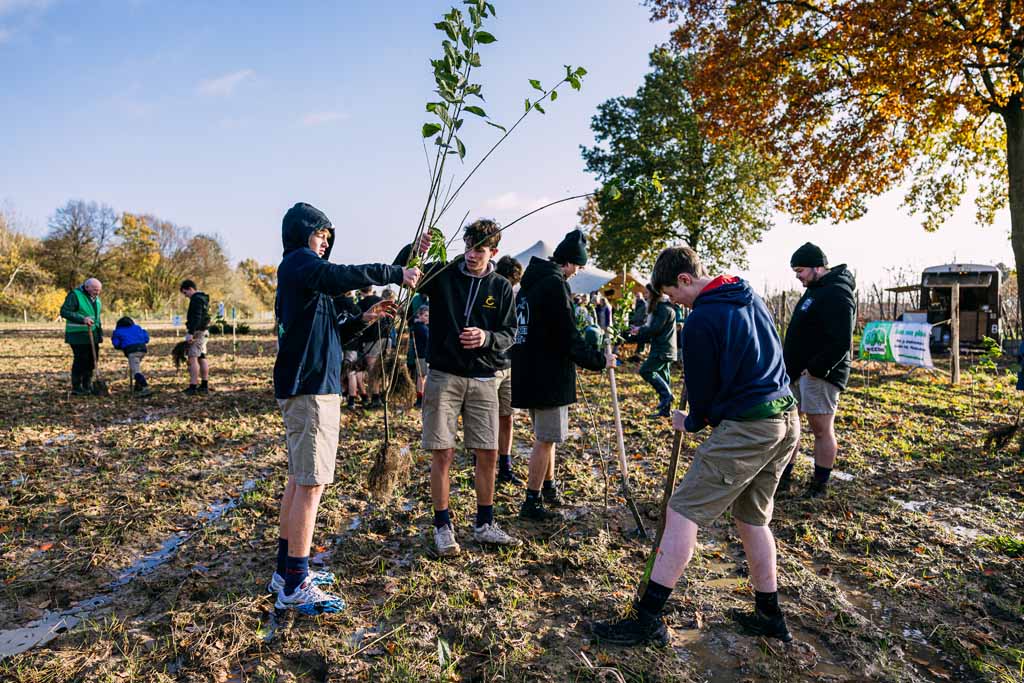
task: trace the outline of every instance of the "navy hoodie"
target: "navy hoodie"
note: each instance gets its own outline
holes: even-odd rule
[[[724,419],[735,419],[755,406],[791,395],[783,358],[781,342],[771,317],[763,302],[741,278],[717,279],[695,299],[692,312],[686,320],[683,347],[686,392],[690,408],[685,425],[688,431],[697,432],[707,425],[715,427]]]
[[[342,339],[333,297],[369,285],[402,284],[404,270],[399,266],[380,264],[349,266],[333,264],[328,261],[335,239],[334,228],[323,213],[308,204],[299,203],[289,210],[282,223],[283,258],[276,273],[278,284],[275,309],[279,323],[283,329],[274,370],[275,396],[280,399],[301,395],[341,394]],[[308,246],[309,236],[322,227],[329,230],[328,247],[322,259]]]

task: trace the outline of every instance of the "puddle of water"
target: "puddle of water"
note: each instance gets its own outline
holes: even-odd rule
[[[838,479],[844,481],[851,481],[855,479],[855,476],[849,473],[837,470],[833,470],[830,476]],[[812,455],[807,455],[806,459],[813,463],[814,459]]]
[[[744,579],[736,577],[727,577],[725,578],[720,578],[704,581],[703,584],[709,587],[721,589],[726,589],[730,591],[738,590]]]
[[[24,627],[0,631],[0,660],[47,643],[76,626],[89,613],[112,602],[117,589],[129,583],[137,577],[149,574],[172,558],[179,547],[203,527],[216,520],[238,505],[243,495],[254,488],[258,480],[246,480],[238,497],[213,505],[206,511],[196,516],[198,526],[194,530],[179,532],[164,541],[159,549],[140,558],[130,565],[113,581],[103,586],[104,592],[61,612],[47,612],[43,617],[28,624]],[[262,474],[260,481],[267,476]]]
[[[74,440],[76,438],[74,434],[61,434],[51,439],[44,441],[42,445],[48,446],[53,445],[58,443],[62,443]]]
[[[363,521],[361,516],[356,515],[346,529],[349,531],[354,531],[359,529],[362,525]]]
[[[899,505],[904,511],[923,513],[931,509],[933,505],[930,501],[901,501],[890,496],[890,500],[891,500]]]

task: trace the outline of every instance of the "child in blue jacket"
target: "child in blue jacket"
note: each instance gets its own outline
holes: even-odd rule
[[[118,320],[111,339],[113,347],[122,351],[127,358],[132,379],[132,390],[136,395],[145,396],[152,393],[145,376],[141,372],[141,363],[147,351],[147,345],[150,340],[149,334],[129,317],[125,316]]]

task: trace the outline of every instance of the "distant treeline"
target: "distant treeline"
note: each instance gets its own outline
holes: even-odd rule
[[[0,212],[0,318],[55,319],[67,291],[93,276],[102,280],[105,309],[123,314],[157,316],[179,313],[184,309],[177,287],[184,278],[193,278],[214,302],[222,301],[238,309],[240,317],[272,309],[276,283],[276,268],[247,259],[232,268],[221,238],[215,234],[201,233],[155,216],[116,211],[109,206],[73,199],[56,210],[42,239],[31,237],[18,225],[12,211]]]

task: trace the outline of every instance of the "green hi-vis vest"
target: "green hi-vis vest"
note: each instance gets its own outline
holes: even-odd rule
[[[94,330],[100,327],[101,302],[98,296],[94,303],[89,298],[80,288],[73,289],[78,301],[79,312],[82,317],[91,317],[94,322]],[[89,329],[88,325],[66,321],[65,331],[67,335],[79,333],[87,333]]]

